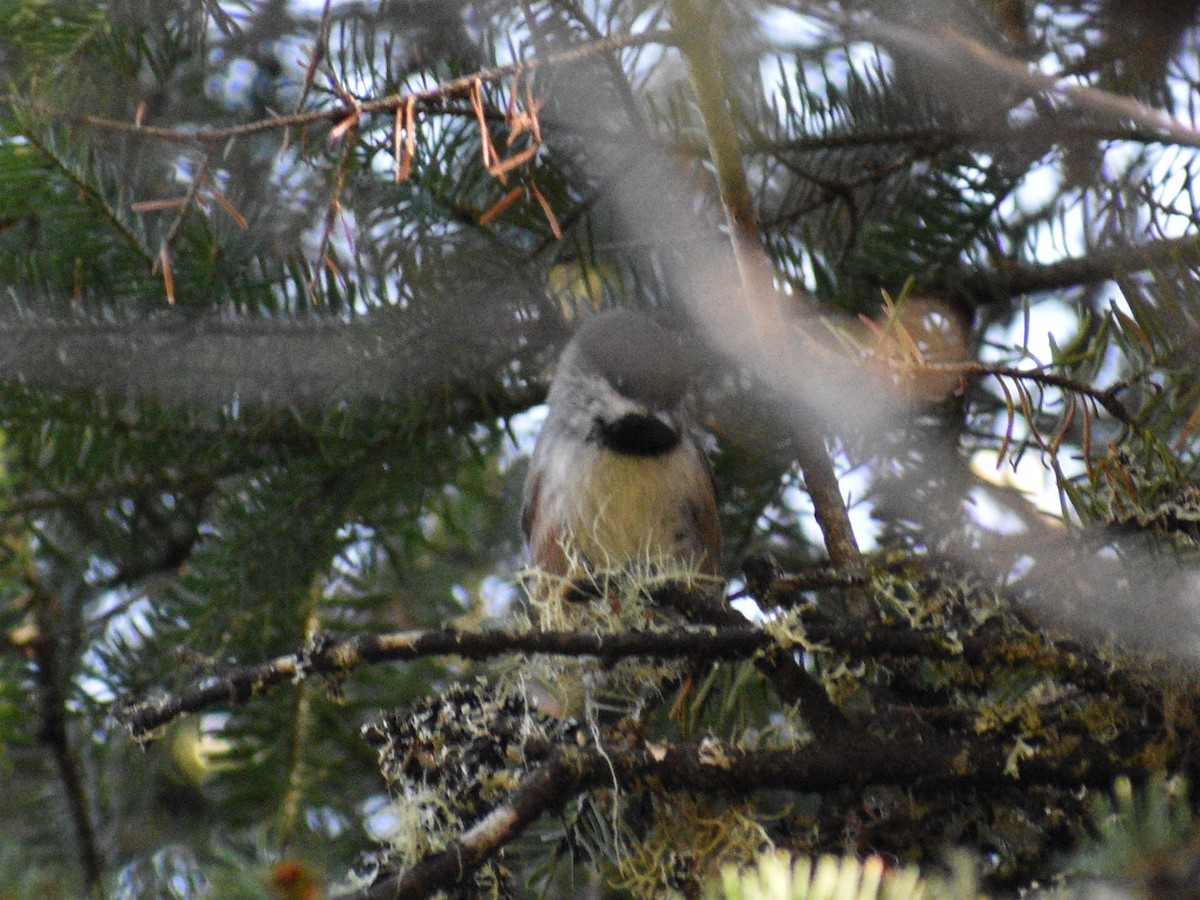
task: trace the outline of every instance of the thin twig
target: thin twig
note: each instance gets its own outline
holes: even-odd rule
[[[157,258],[156,254],[147,247],[114,207],[108,203],[96,188],[46,141],[38,134],[31,130],[25,130],[21,136],[53,163],[60,173],[66,177],[80,191],[81,195],[103,215],[136,253],[152,265]],[[35,104],[23,104],[28,108],[34,108]]]
[[[479,70],[426,90],[394,94],[359,104],[345,103],[331,109],[272,117],[225,128],[180,128],[156,127],[71,112],[12,95],[0,97],[0,106],[18,107],[74,124],[102,131],[122,133],[171,144],[216,146],[230,140],[282,129],[301,128],[323,122],[339,123],[356,114],[364,116],[382,113],[392,114],[410,101],[422,105],[440,102],[452,96],[468,96],[473,86],[480,82],[493,82],[548,67],[567,65],[589,57],[625,48],[650,44],[674,45],[677,39],[672,31],[660,30],[652,32],[615,36],[553,54],[547,58]]]
[[[178,205],[178,212],[161,241],[157,259],[152,269],[152,274],[162,274],[168,305],[174,305],[176,301],[171,253],[188,215],[196,204],[200,188],[206,177],[209,159],[205,155],[200,161],[193,175],[191,184],[185,197]]]
[[[316,37],[306,70],[302,90],[297,100],[293,112],[298,114],[311,93],[317,72],[322,62],[328,55],[329,38],[331,21],[331,0],[325,0]]]
[[[0,505],[0,519],[37,512],[74,506],[84,503],[109,500],[152,493],[192,492],[209,490],[223,478],[263,465],[264,461],[260,459],[237,462],[218,467],[188,471],[171,469],[158,473],[137,473],[98,480],[89,484],[48,489],[37,489],[16,496]]]
[[[1008,378],[1020,383],[1028,381],[1043,386],[1056,387],[1074,394],[1091,398],[1121,423],[1131,428],[1138,427],[1137,420],[1118,399],[1118,394],[1128,386],[1125,382],[1119,382],[1107,388],[1100,389],[1066,376],[1038,369],[1021,369],[1008,366],[980,363],[924,362],[915,367],[921,371],[955,373],[967,378],[975,378],[991,376],[998,378]],[[1031,413],[1024,399],[1022,405],[1027,416]]]
[[[989,141],[1002,141],[1009,146],[1016,140],[1042,138],[1044,128],[1039,124],[1018,128],[991,128],[984,124],[965,129],[949,126],[857,132],[837,132],[781,138],[753,135],[742,138],[741,148],[743,155],[768,154],[808,153],[840,149],[908,144],[920,149],[938,145],[942,147],[958,144],[976,144]],[[1055,123],[1056,135],[1105,141],[1121,141],[1144,144],[1162,144],[1171,142],[1161,132],[1115,125],[1107,127],[1075,122]],[[708,147],[702,141],[679,137],[670,139],[667,145],[674,152],[692,155],[707,155]],[[587,130],[575,126],[574,131]]]
[[[602,55],[602,60],[608,69],[615,89],[620,96],[631,126],[636,129],[643,141],[649,132],[646,121],[629,81],[628,76],[619,59],[614,52],[607,52]],[[554,0],[554,5],[561,7],[582,27],[593,42],[604,40],[604,35],[588,14],[576,0]]]
[[[306,752],[312,739],[314,724],[313,702],[316,686],[310,683],[300,683],[296,690],[289,721],[289,739],[282,781],[284,790],[275,819],[275,833],[280,845],[286,849],[293,844],[308,781],[307,774]],[[317,577],[310,588],[304,610],[304,625],[306,640],[314,640],[319,630],[322,594],[325,587],[325,578]]]

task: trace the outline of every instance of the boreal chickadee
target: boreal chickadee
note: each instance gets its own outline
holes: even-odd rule
[[[522,525],[532,564],[545,571],[574,577],[580,564],[587,570],[614,569],[644,563],[653,568],[680,567],[715,576],[720,571],[721,543],[714,484],[708,461],[692,433],[683,401],[694,370],[688,355],[676,337],[644,314],[619,309],[587,318],[562,352],[548,396],[549,410],[534,451],[524,490]]]

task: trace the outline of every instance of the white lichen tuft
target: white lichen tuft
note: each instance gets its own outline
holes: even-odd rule
[[[568,574],[564,575],[533,568],[520,574],[526,597],[524,625],[542,630],[580,632],[600,635],[633,630],[667,631],[693,625],[677,610],[654,601],[654,595],[672,584],[685,591],[723,589],[723,580],[700,572],[698,559],[681,559],[645,544],[636,560],[619,564],[609,558],[604,566],[593,566],[569,536],[561,541]],[[592,658],[541,657],[521,660],[520,675],[563,712],[589,719],[607,714],[630,715],[658,702],[669,684],[679,679],[682,662],[653,663],[642,659],[626,659],[610,665]]]

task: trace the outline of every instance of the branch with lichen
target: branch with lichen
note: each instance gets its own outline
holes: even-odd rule
[[[138,740],[147,740],[179,717],[230,703],[243,703],[272,688],[313,678],[340,678],[362,666],[440,656],[484,660],[512,654],[596,658],[605,667],[627,658],[722,660],[758,659],[759,668],[785,703],[796,703],[815,729],[828,735],[846,727],[845,719],[816,680],[794,658],[795,641],[858,660],[913,658],[963,661],[972,666],[1022,665],[1066,679],[1093,690],[1111,692],[1142,703],[1147,689],[1084,648],[1043,635],[960,635],[950,640],[943,629],[886,624],[867,627],[808,622],[789,634],[753,626],[728,605],[719,614],[704,593],[669,584],[657,588],[651,602],[674,607],[708,627],[598,633],[590,632],[499,629],[470,632],[447,629],[417,630],[336,638],[320,633],[303,649],[261,663],[238,666],[208,676],[191,688],[117,706],[113,714]],[[788,593],[811,588],[807,583],[797,589],[786,577],[776,582],[769,599],[789,605]],[[820,692],[819,701],[810,696],[813,689]]]
[[[757,822],[756,791],[821,792],[836,817],[866,784],[895,787],[932,813],[975,802],[1071,806],[1082,788],[1108,784],[1116,773],[1193,768],[1194,750],[1179,738],[1194,689],[1143,666],[1119,666],[1109,657],[1036,630],[998,594],[944,572],[879,570],[869,583],[874,601],[889,624],[867,626],[831,620],[796,594],[848,588],[824,571],[813,577],[760,579],[753,595],[767,613],[765,626],[720,624],[729,606],[706,583],[660,580],[646,590],[645,603],[665,612],[664,622],[706,623],[627,632],[502,630],[470,633],[445,630],[335,638],[319,635],[303,650],[265,663],[215,673],[190,690],[122,708],[115,715],[143,739],[184,712],[254,695],[284,682],[341,677],[361,665],[433,655],[493,658],[508,654],[593,657],[604,674],[630,659],[749,660],[777,659],[788,660],[812,679],[840,718],[843,704],[852,714],[841,728],[815,728],[806,705],[771,704],[762,712],[783,728],[717,724],[719,733],[737,735],[728,743],[710,738],[678,743],[654,737],[654,719],[579,720],[526,694],[525,679],[542,680],[543,668],[526,662],[520,680],[466,681],[387,714],[363,731],[374,748],[404,831],[380,851],[381,876],[358,897],[422,896],[472,880],[490,886],[514,878],[504,848],[538,819],[562,815],[571,833],[563,837],[603,851],[648,844],[622,831],[624,798],[653,798],[655,824],[688,815],[676,807],[681,796],[748,805],[744,822]],[[692,736],[713,725],[713,707],[738,702],[737,694],[711,704],[719,679],[705,679],[694,694],[693,667],[671,712]],[[619,878],[651,878],[639,866],[615,853]],[[607,581],[598,594],[569,601],[585,607],[614,599]],[[873,709],[868,722],[853,712],[866,703]],[[819,842],[792,852],[837,849]]]
[[[376,635],[357,635],[340,640],[320,634],[303,650],[256,664],[231,668],[223,674],[209,676],[189,690],[119,706],[114,711],[115,718],[129,728],[135,739],[146,739],[181,715],[197,712],[224,703],[241,703],[272,687],[313,677],[339,677],[364,665],[390,661],[402,661],[434,656],[456,656],[479,661],[507,654],[547,654],[594,657],[607,664],[626,657],[741,659],[754,655],[771,642],[762,630],[745,623],[738,628],[659,631],[635,631],[607,634],[498,630],[463,632],[449,629],[407,631]]]
[[[1025,791],[1037,785],[1106,786],[1127,767],[1101,746],[1085,739],[1071,745],[1070,753],[1048,747],[1023,759],[1017,776],[1008,749],[987,738],[949,738],[924,730],[886,740],[863,740],[859,735],[797,748],[758,750],[741,748],[710,737],[687,743],[638,742],[635,746],[553,750],[547,758],[527,772],[508,796],[446,847],[427,856],[405,871],[385,876],[351,896],[363,900],[427,896],[468,883],[472,873],[544,815],[561,811],[579,793],[613,786],[627,792],[647,788],[744,798],[762,790],[827,791],[836,787],[862,787],[869,784],[899,784],[911,790],[936,790],[946,785],[977,787],[1020,785]]]

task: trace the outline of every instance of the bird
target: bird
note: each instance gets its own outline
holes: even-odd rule
[[[698,364],[684,342],[645,313],[616,309],[586,317],[561,353],[547,397],[548,412],[535,445],[524,486],[521,524],[533,568],[567,578],[640,566],[660,573],[681,570],[719,576],[722,546],[715,484],[709,462],[695,432],[684,401]]]

